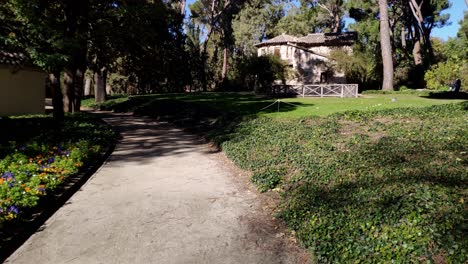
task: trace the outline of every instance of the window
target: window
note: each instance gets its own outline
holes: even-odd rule
[[[276,55],[280,57],[281,57],[280,48],[281,47],[275,47],[274,51],[274,55]]]

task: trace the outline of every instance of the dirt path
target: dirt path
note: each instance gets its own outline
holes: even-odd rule
[[[46,222],[44,226],[8,259],[7,263],[158,263],[305,263],[306,255],[285,237],[266,213],[262,210],[255,193],[245,189],[235,179],[235,175],[224,164],[208,145],[202,143],[195,137],[169,125],[145,118],[134,117],[127,114],[106,114],[105,119],[121,131],[123,137],[109,159],[73,197]]]

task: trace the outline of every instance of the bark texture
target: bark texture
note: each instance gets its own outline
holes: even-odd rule
[[[60,120],[62,120],[64,116],[63,105],[62,97],[63,99],[63,97],[60,85],[60,74],[61,73],[58,72],[54,73],[50,73],[48,76],[48,85],[50,86],[52,94],[53,115],[55,119]]]
[[[92,82],[91,78],[86,77],[88,78],[85,79],[84,92],[84,96],[87,96],[91,95],[91,82]]]
[[[379,0],[380,20],[380,37],[381,47],[383,66],[383,79],[382,90],[393,90],[393,66],[392,47],[390,37],[390,28],[388,16],[388,5],[387,0]]]
[[[73,108],[72,106],[73,102],[74,92],[74,75],[72,71],[65,71],[63,75],[63,108],[64,112],[72,112]]]
[[[223,60],[222,77],[223,81],[226,78],[227,74],[227,69],[228,65],[227,58],[227,48],[224,48],[223,53]]]
[[[102,68],[94,73],[94,87],[95,101],[98,102],[104,102],[106,99],[106,86],[107,72],[106,68]]]

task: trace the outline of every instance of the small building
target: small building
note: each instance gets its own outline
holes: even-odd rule
[[[29,114],[41,114],[45,113],[45,82],[46,74],[38,69],[27,64],[27,58],[23,54],[8,52],[0,50],[0,116],[20,115]]]
[[[308,34],[307,36],[299,37],[284,34],[255,45],[258,49],[258,56],[273,54],[277,55],[296,71],[298,78],[286,81],[289,84],[298,84],[339,83],[346,83],[345,73],[334,70],[331,66],[334,63],[330,56],[331,51],[335,49],[342,49],[348,52],[352,52],[352,46],[357,38],[356,32],[347,32],[343,33],[320,33]]]

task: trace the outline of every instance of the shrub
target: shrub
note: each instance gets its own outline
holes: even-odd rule
[[[425,76],[425,80],[427,83],[427,88],[434,90],[448,90],[449,86],[452,84],[455,79],[460,78],[462,81],[461,90],[468,90],[468,79],[464,76],[468,76],[468,63],[465,61],[460,61],[448,60],[450,61],[441,62],[433,66],[426,72]]]
[[[253,87],[256,93],[269,93],[272,85],[274,81],[281,81],[284,83],[286,80],[291,79],[294,73],[278,56],[272,55],[267,55],[258,57],[256,56],[249,57],[240,63],[238,69],[238,79],[243,80],[245,87]]]

